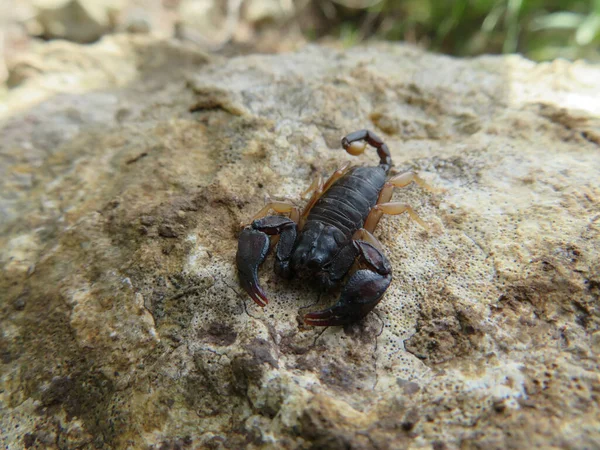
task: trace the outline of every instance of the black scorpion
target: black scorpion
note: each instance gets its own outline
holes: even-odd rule
[[[326,290],[338,286],[357,261],[360,268],[352,273],[335,305],[327,309],[306,314],[303,321],[308,325],[325,326],[343,325],[363,318],[378,304],[392,280],[392,269],[377,240],[372,234],[383,213],[394,215],[406,212],[423,227],[428,228],[410,206],[390,201],[394,187],[404,187],[413,182],[429,190],[428,185],[412,171],[386,179],[392,163],[389,147],[370,130],[361,130],[349,134],[342,139],[342,146],[349,154],[358,155],[364,151],[367,143],[376,149],[380,159],[379,166],[352,167],[348,164],[337,170],[324,184],[318,176],[305,194],[313,193],[303,211],[287,202],[269,202],[241,232],[236,259],[240,282],[243,288],[258,305],[265,306],[269,302],[258,281],[258,269],[269,251],[269,236],[280,236],[275,249],[275,272],[285,278],[290,278],[295,274],[315,279]],[[272,210],[283,215],[267,215]]]

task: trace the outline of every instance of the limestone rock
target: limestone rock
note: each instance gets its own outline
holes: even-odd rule
[[[600,440],[598,392],[600,253],[599,223],[600,68],[579,62],[536,64],[515,56],[463,60],[431,55],[408,46],[376,44],[344,51],[310,46],[295,54],[214,59],[188,46],[144,36],[111,36],[90,47],[51,41],[29,56],[39,70],[23,71],[1,107],[0,140],[0,443],[7,448],[407,448],[415,449],[494,448],[594,448]],[[340,150],[339,137],[359,128],[371,128],[384,137],[392,151],[396,172],[412,169],[443,192],[433,194],[413,186],[398,191],[393,199],[410,204],[432,228],[427,233],[406,217],[385,217],[376,231],[394,268],[394,281],[380,305],[364,321],[351,326],[317,329],[301,325],[298,313],[333,302],[336,295],[322,296],[304,282],[277,279],[269,258],[260,275],[271,302],[264,310],[239,293],[234,264],[238,227],[261,207],[266,194],[297,199],[316,173],[326,176],[346,161],[367,165],[377,161],[373,152],[354,158]]]
[[[41,34],[46,38],[56,38],[65,39],[81,43],[93,42],[114,28],[116,15],[123,6],[122,0],[33,0],[33,5],[37,12],[35,18],[41,29]]]
[[[246,20],[253,24],[259,24],[263,22],[281,22],[292,17],[295,11],[293,3],[285,1],[283,2],[276,0],[249,0],[244,3],[244,16]]]

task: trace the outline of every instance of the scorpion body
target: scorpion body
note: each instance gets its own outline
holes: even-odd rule
[[[371,210],[376,204],[381,190],[386,181],[387,170],[378,167],[353,167],[329,189],[317,202],[308,216],[305,228],[310,227],[314,222],[326,224],[335,227],[348,238],[361,228]]]
[[[355,155],[362,153],[368,144],[376,148],[380,159],[379,166],[344,168],[337,170],[324,184],[317,180],[312,186],[313,195],[302,212],[292,205],[281,202],[272,202],[266,205],[255,220],[241,232],[239,241],[237,259],[239,277],[243,287],[258,305],[264,306],[269,302],[258,283],[257,269],[264,260],[269,249],[269,235],[280,235],[275,252],[275,272],[288,279],[296,273],[316,279],[323,288],[329,289],[339,284],[358,259],[363,268],[354,272],[343,289],[339,300],[332,308],[304,315],[305,323],[318,326],[341,325],[361,319],[373,309],[382,297],[392,280],[391,267],[377,240],[372,234],[382,214],[399,214],[406,211],[423,226],[425,225],[409,206],[389,202],[394,187],[403,187],[414,181],[422,186],[427,187],[417,175],[411,172],[387,179],[392,162],[388,147],[379,137],[366,129],[349,134],[342,139],[342,146],[349,153]],[[287,215],[263,216],[271,209]]]

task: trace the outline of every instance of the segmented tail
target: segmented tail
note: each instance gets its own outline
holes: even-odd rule
[[[387,173],[392,165],[391,155],[388,147],[376,134],[369,130],[363,129],[349,134],[342,138],[342,146],[349,154],[356,155],[362,154],[366,147],[366,143],[377,149],[377,153],[380,158],[380,166],[382,166]],[[362,143],[358,142],[360,141],[365,141]]]

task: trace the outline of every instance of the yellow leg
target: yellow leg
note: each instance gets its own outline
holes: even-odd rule
[[[289,215],[290,219],[297,223],[299,222],[300,217],[300,213],[299,208],[289,203],[280,201],[270,201],[256,214],[251,218],[250,223],[257,219],[267,216],[270,211],[272,210],[278,213],[283,214]]]
[[[389,202],[392,197],[394,188],[402,188],[407,186],[414,182],[421,187],[431,192],[437,191],[429,185],[414,172],[407,172],[395,176],[389,179],[384,186],[379,195],[378,204]]]
[[[407,212],[411,218],[411,219],[415,221],[425,229],[429,229],[428,225],[422,220],[412,208],[408,205],[395,202],[385,203],[377,204],[371,211],[365,222],[364,227],[368,232],[373,232],[383,214],[398,215]]]
[[[309,194],[313,194],[318,191],[321,191],[323,187],[323,183],[322,178],[320,174],[317,174],[313,180],[313,181],[309,187],[301,194],[301,198],[303,199],[308,198]]]
[[[325,192],[331,185],[345,174],[348,170],[350,166],[350,162],[346,162],[338,169],[333,173],[325,183],[323,187],[323,192]]]
[[[375,229],[380,219],[383,214],[390,214],[395,215],[407,212],[413,220],[420,224],[423,228],[428,229],[428,227],[418,216],[410,206],[398,203],[390,203],[393,193],[394,188],[402,188],[407,186],[414,182],[421,187],[432,192],[438,191],[429,185],[413,171],[394,176],[387,181],[380,193],[377,204],[371,211],[364,224],[365,229],[372,233]]]
[[[414,182],[421,187],[425,189],[430,191],[434,191],[435,189],[429,185],[413,171],[400,174],[395,176],[389,179],[388,183],[396,187],[400,188],[408,186],[410,183]]]
[[[366,242],[370,244],[374,247],[381,251],[383,251],[381,243],[378,240],[373,234],[364,228],[362,228],[355,232],[353,236],[353,240],[361,240]]]

